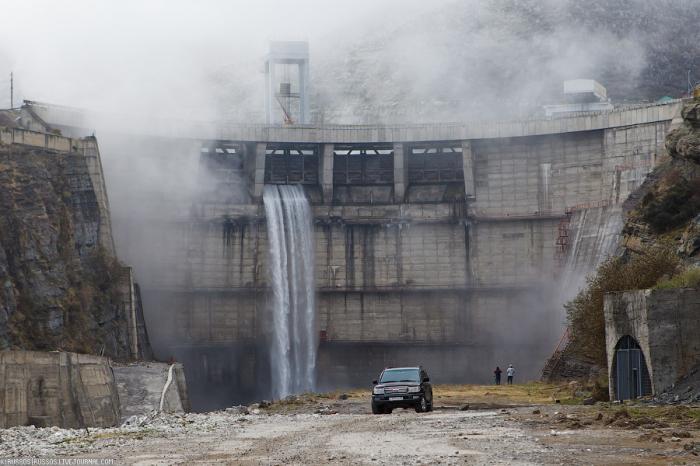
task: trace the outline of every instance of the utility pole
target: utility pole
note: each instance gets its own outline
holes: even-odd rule
[[[13,72],[11,72],[10,75],[10,104],[11,102],[10,108],[14,108],[13,101],[14,86],[13,85]]]

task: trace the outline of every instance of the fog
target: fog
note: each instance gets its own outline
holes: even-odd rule
[[[674,26],[682,28],[696,16],[693,0],[663,1],[488,0],[364,0],[331,2],[308,0],[290,2],[269,0],[255,1],[61,1],[6,2],[0,22],[0,85],[7,91],[0,93],[0,107],[9,105],[8,76],[15,72],[16,102],[23,98],[73,106],[133,117],[263,122],[263,59],[270,40],[305,40],[310,42],[312,111],[314,121],[330,123],[449,121],[531,115],[541,103],[561,100],[561,81],[573,78],[594,78],[607,85],[614,101],[653,99],[679,92],[686,80],[685,67],[697,75],[698,50],[666,53],[671,40],[676,40]],[[655,53],[668,57],[670,74],[650,66],[649,57]]]
[[[565,0],[371,0],[325,1],[320,0],[192,1],[3,1],[0,19],[0,107],[9,107],[9,73],[15,76],[15,106],[26,99],[87,109],[86,127],[95,129],[101,149],[119,258],[134,266],[137,280],[153,291],[183,271],[171,268],[175,256],[182,260],[203,233],[187,229],[186,220],[203,189],[219,182],[199,166],[199,141],[149,138],[147,126],[163,120],[264,123],[263,62],[270,40],[306,40],[310,44],[311,77],[311,116],[313,123],[416,123],[432,121],[459,121],[536,116],[542,104],[560,102],[563,79],[594,78],[605,84],[614,102],[657,99],[663,91],[677,97],[686,77],[673,72],[657,86],[648,86],[649,79],[662,74],[649,59],[651,46],[673,36],[672,27],[694,7],[693,1],[679,1],[668,16],[657,15],[659,2],[635,0],[613,2]],[[540,349],[556,342],[563,317],[549,304],[558,298],[542,296],[523,300],[526,318],[512,322],[518,329],[502,328],[515,345],[536,341]],[[156,294],[144,297],[149,328],[156,329],[178,325],[169,315],[156,313],[153,308],[168,309]],[[694,67],[698,62],[696,44],[678,66]],[[153,340],[156,346],[174,343],[163,329]],[[530,372],[536,372],[541,360],[522,355]],[[504,344],[497,342],[499,355],[516,354]],[[214,358],[202,364],[210,368],[219,363]],[[623,24],[622,20],[632,17],[642,19]]]
[[[249,1],[186,1],[160,0],[145,2],[133,0],[115,2],[105,1],[31,1],[5,2],[0,20],[0,82],[5,81],[12,70],[15,75],[15,103],[24,98],[96,110],[109,113],[202,119],[213,119],[231,110],[220,107],[223,94],[239,95],[262,82],[262,60],[270,40],[308,40],[319,54],[333,53],[333,49],[361,37],[362,33],[343,32],[371,28],[381,21],[385,26],[400,23],[425,8],[420,0],[357,0],[342,2],[303,0],[291,2],[267,0]],[[9,92],[2,92],[0,106],[9,106]],[[431,9],[447,1],[438,0],[431,3]]]

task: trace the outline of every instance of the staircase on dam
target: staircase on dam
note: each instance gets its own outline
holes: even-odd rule
[[[164,132],[153,137],[157,140],[197,166],[199,185],[195,196],[177,209],[152,209],[147,217],[116,230],[129,241],[116,240],[124,256],[139,270],[148,271],[140,279],[151,337],[157,354],[184,362],[195,410],[271,395],[269,343],[273,337],[268,219],[261,199],[266,185],[300,185],[311,204],[316,297],[317,389],[351,386],[372,379],[385,365],[422,364],[430,368],[434,379],[440,382],[488,382],[494,366],[513,363],[523,378],[535,378],[564,330],[562,303],[576,292],[586,274],[615,248],[623,203],[662,156],[664,137],[681,106],[678,102],[608,112],[545,120],[448,125],[313,127],[220,127],[216,135],[190,128],[178,136],[191,142],[175,144]],[[142,203],[158,203],[143,196]]]

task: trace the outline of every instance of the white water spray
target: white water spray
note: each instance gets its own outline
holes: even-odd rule
[[[318,343],[316,332],[314,255],[311,208],[301,186],[269,185],[264,188],[263,199],[266,213],[272,292],[272,322],[273,328],[270,352],[272,390],[274,398],[282,398],[290,394],[313,391],[315,383],[316,352]]]
[[[623,215],[620,206],[607,206],[576,211],[573,215],[571,222],[571,231],[574,237],[568,252],[565,267],[560,279],[560,286],[559,299],[562,305],[575,297],[586,284],[586,277],[595,271],[599,265],[609,257],[614,254],[618,246],[620,235],[623,225]]]

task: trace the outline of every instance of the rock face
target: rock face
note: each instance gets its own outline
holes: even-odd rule
[[[679,254],[685,257],[691,258],[695,258],[696,262],[700,251],[700,216],[698,214],[688,226],[681,237],[680,245],[678,249]]]
[[[668,134],[664,145],[670,157],[650,174],[648,181],[640,190],[641,194],[636,205],[630,205],[630,210],[625,228],[625,242],[628,249],[635,250],[637,244],[657,242],[663,234],[672,232],[675,239],[681,238],[678,244],[678,254],[688,261],[697,261],[697,254],[700,249],[700,155],[700,100],[695,100],[685,104],[682,110],[683,124]]]
[[[0,145],[0,349],[64,350],[105,355],[117,358],[127,358],[131,354],[128,319],[120,286],[124,280],[125,269],[101,244],[101,228],[109,228],[108,213],[100,208],[86,158],[75,152],[60,152],[16,144]]]
[[[684,159],[691,162],[700,163],[700,101],[696,100],[685,105],[682,111],[684,122],[681,127],[669,134],[666,140],[666,145],[669,155],[677,159]]]

